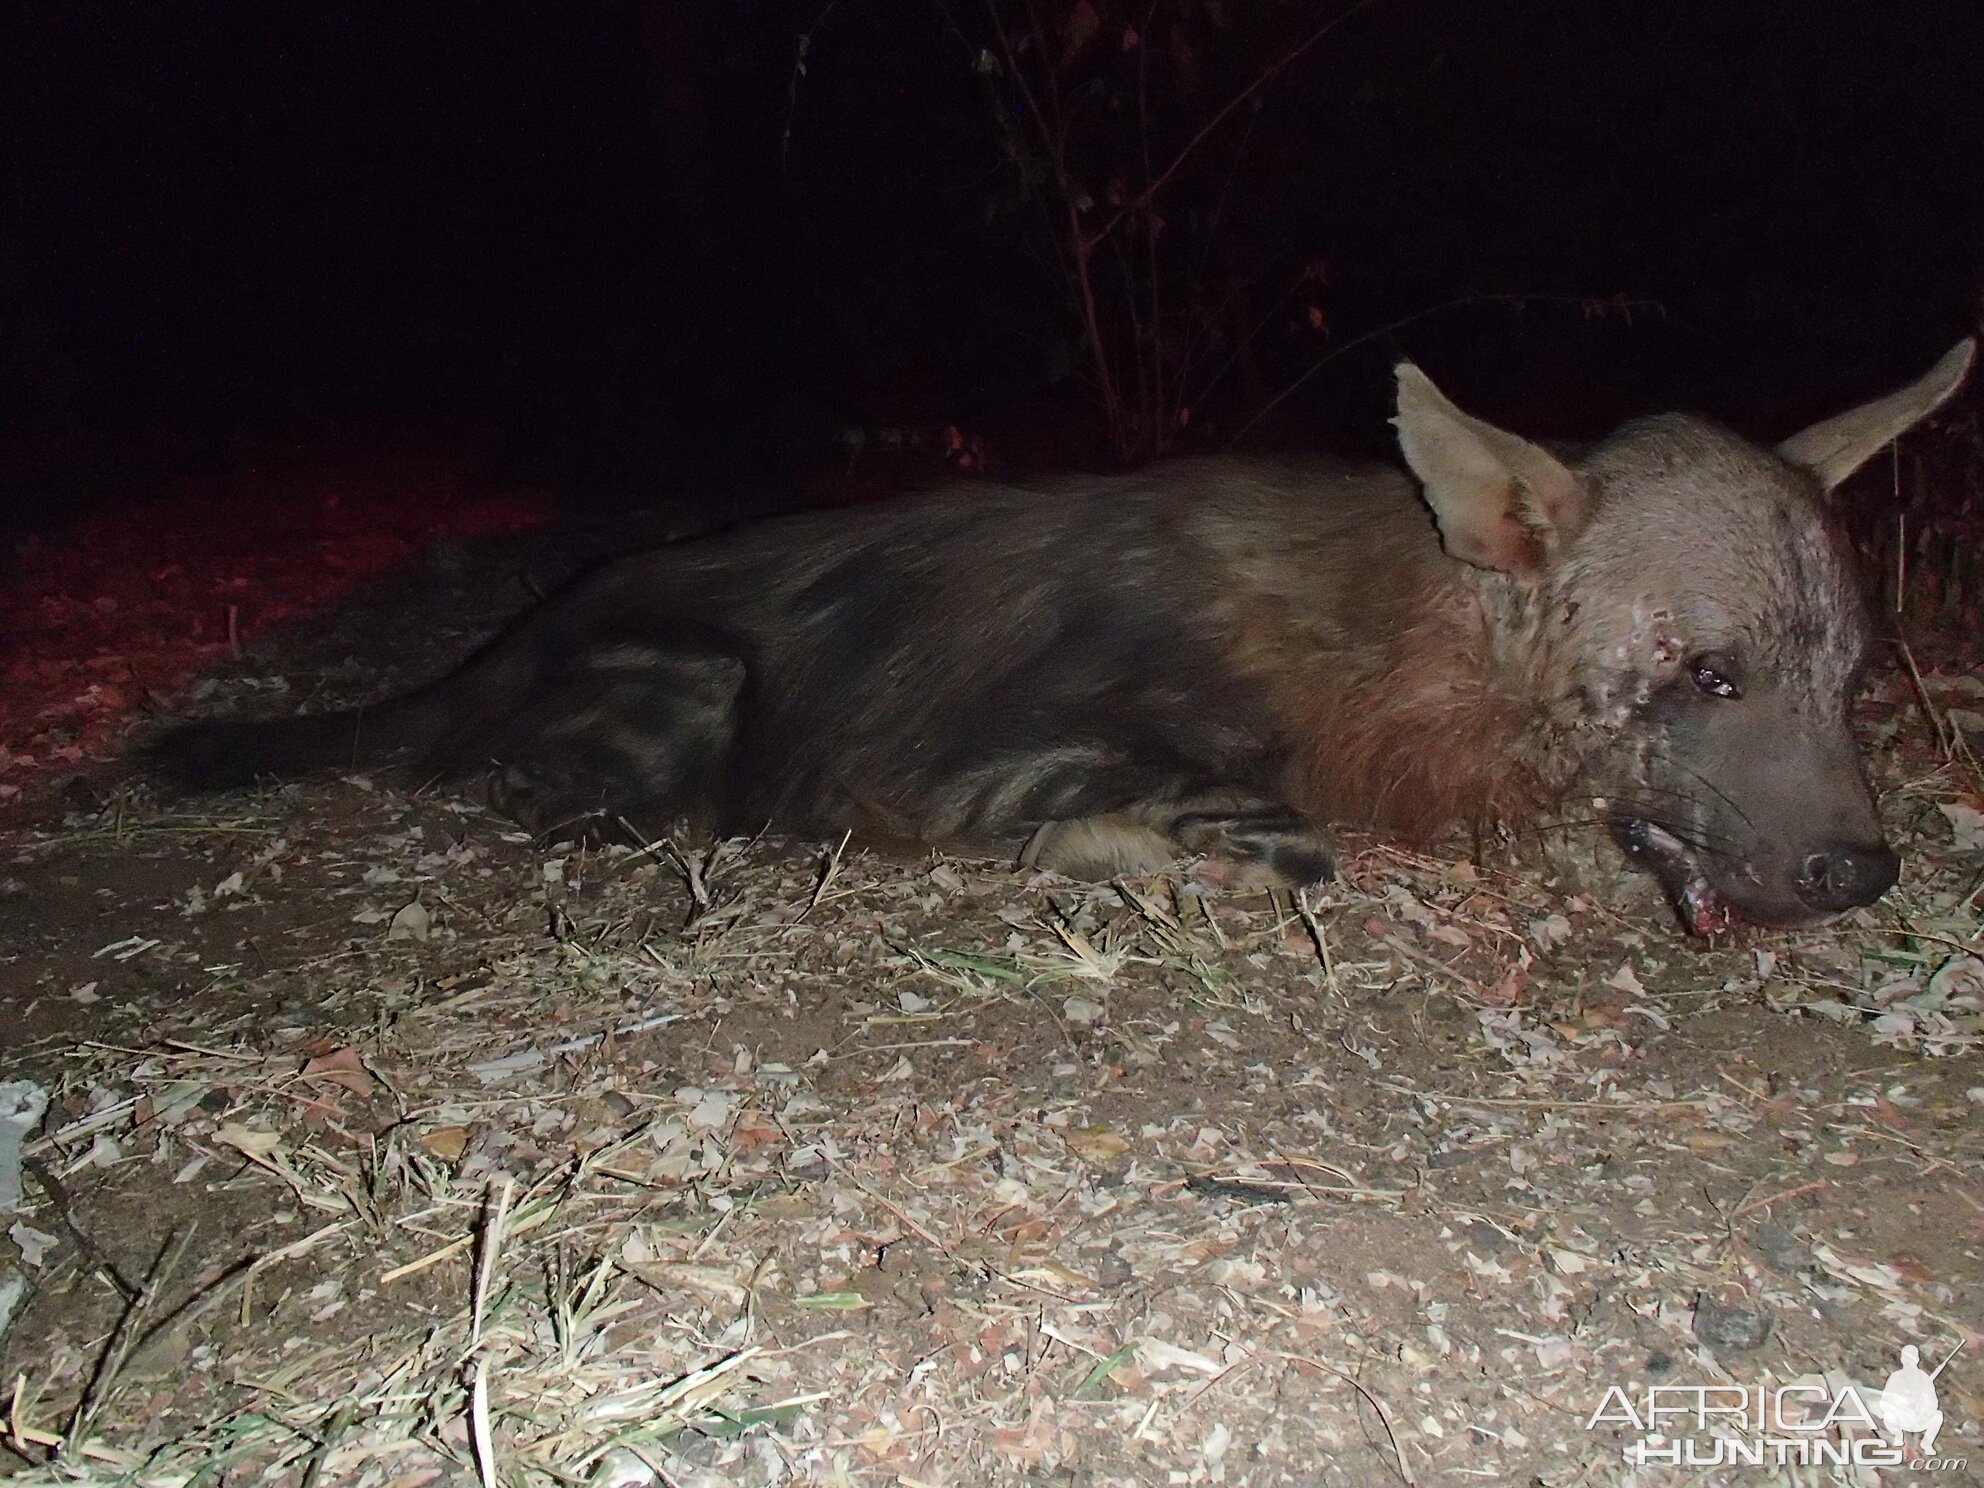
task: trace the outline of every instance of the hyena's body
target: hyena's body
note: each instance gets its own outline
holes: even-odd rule
[[[865,831],[914,840],[1028,839],[1028,860],[1088,877],[1154,869],[1183,850],[1220,852],[1297,883],[1328,872],[1331,821],[1419,837],[1454,822],[1520,821],[1576,797],[1666,882],[1698,929],[1728,903],[1771,923],[1807,920],[1876,898],[1895,876],[1847,726],[1846,706],[1871,640],[1846,553],[1821,493],[1956,386],[1969,357],[1961,347],[1919,384],[1765,451],[1701,421],[1670,416],[1625,428],[1574,468],[1453,408],[1415,369],[1402,368],[1399,428],[1412,475],[1219,459],[1039,493],[990,489],[768,523],[612,564],[537,611],[452,678],[371,711],[259,724],[194,725],[161,741],[163,767],[194,786],[397,756],[450,776],[488,773],[499,803],[538,832],[658,827],[685,813],[725,830]]]

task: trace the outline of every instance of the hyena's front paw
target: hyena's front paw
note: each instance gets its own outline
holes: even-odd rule
[[[1173,828],[1178,841],[1192,851],[1233,860],[1241,867],[1243,883],[1264,887],[1302,888],[1329,878],[1336,872],[1333,843],[1313,822],[1291,809],[1277,804],[1260,804],[1238,809],[1209,808],[1182,813]]]
[[[485,794],[493,810],[519,823],[544,846],[622,842],[647,839],[639,823],[628,820],[628,812],[635,809],[612,799],[598,784],[581,784],[513,765],[498,768],[488,779]]]
[[[1178,805],[1048,823],[1037,830],[1022,852],[1021,863],[1080,880],[1097,881],[1159,873],[1185,856],[1202,854],[1232,864],[1238,872],[1218,875],[1230,888],[1298,888],[1329,878],[1334,872],[1334,853],[1328,838],[1309,820],[1281,805],[1223,793]]]
[[[1141,876],[1160,872],[1183,856],[1180,847],[1161,833],[1127,816],[1103,815],[1079,819],[1047,822],[1034,832],[1022,851],[1021,862],[1027,867],[1043,869],[1076,880],[1100,882],[1123,876]]]

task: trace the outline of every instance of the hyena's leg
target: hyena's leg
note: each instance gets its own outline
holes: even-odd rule
[[[680,815],[707,813],[718,793],[737,728],[737,702],[745,680],[744,663],[732,654],[619,644],[575,658],[561,680],[527,699],[487,742],[487,757],[496,768],[490,787],[492,805],[549,841],[659,834]]]
[[[1120,811],[1046,823],[1033,834],[1022,854],[1022,862],[1080,879],[1097,880],[1155,872],[1184,854],[1208,854],[1234,860],[1256,878],[1276,886],[1304,886],[1328,877],[1334,870],[1334,853],[1329,839],[1316,824],[1284,804],[1245,790],[1221,789],[1139,802]]]
[[[1040,826],[1027,841],[1021,853],[1021,864],[1048,870],[1071,879],[1100,882],[1121,876],[1142,876],[1160,871],[1183,855],[1182,845],[1125,814],[1113,813],[1069,820],[1051,821]]]

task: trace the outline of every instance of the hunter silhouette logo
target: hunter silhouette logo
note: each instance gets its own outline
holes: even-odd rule
[[[1621,1385],[1610,1386],[1586,1423],[1587,1429],[1624,1426],[1638,1437],[1623,1445],[1625,1459],[1639,1466],[1720,1467],[1907,1467],[1916,1471],[1964,1471],[1968,1465],[1963,1457],[1937,1457],[1936,1450],[1945,1422],[1935,1383],[1963,1348],[1961,1339],[1932,1371],[1921,1366],[1922,1351],[1913,1343],[1899,1349],[1900,1365],[1878,1389],[1836,1373],[1807,1375],[1783,1383],[1746,1385],[1731,1381],[1652,1384],[1634,1395]]]
[[[1900,1350],[1901,1367],[1889,1375],[1881,1394],[1880,1417],[1893,1443],[1900,1447],[1906,1434],[1920,1433],[1919,1452],[1922,1457],[1932,1457],[1944,1418],[1939,1406],[1934,1382],[1963,1346],[1960,1342],[1933,1372],[1926,1372],[1919,1367],[1919,1350],[1914,1344],[1906,1345]]]

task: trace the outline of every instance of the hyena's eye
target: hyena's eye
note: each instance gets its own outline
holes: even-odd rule
[[[1689,675],[1695,686],[1704,694],[1723,699],[1740,699],[1744,693],[1731,658],[1715,653],[1706,653],[1690,659],[1687,665]]]

